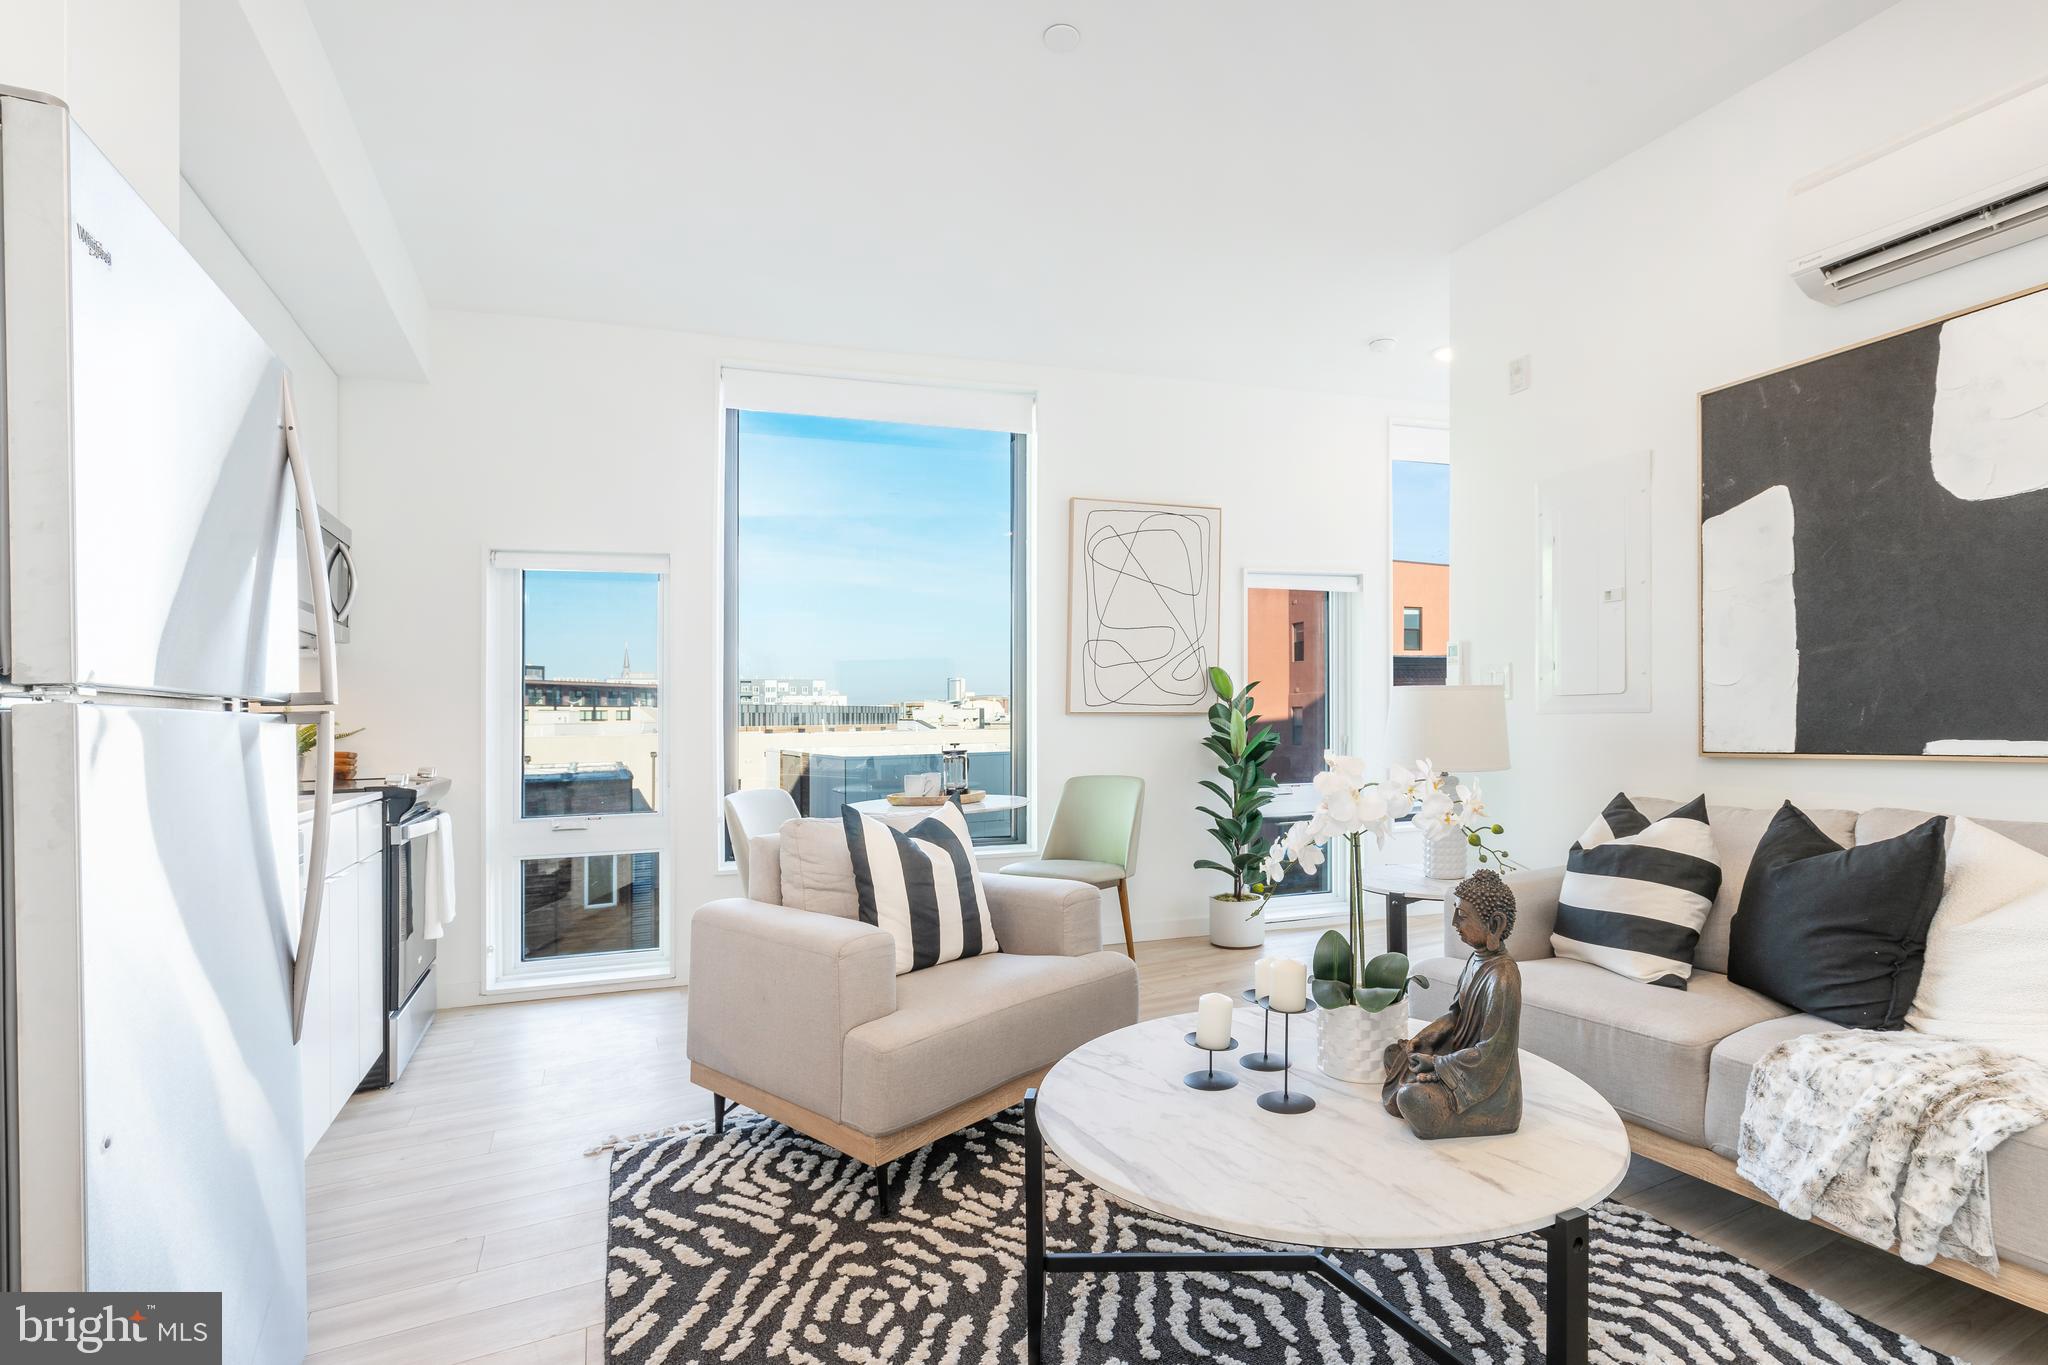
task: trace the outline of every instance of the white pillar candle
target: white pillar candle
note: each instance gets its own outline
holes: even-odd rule
[[[1197,1046],[1210,1050],[1227,1050],[1231,1041],[1232,1002],[1229,996],[1216,992],[1204,993],[1199,999],[1196,1033]]]
[[[1263,956],[1254,963],[1254,997],[1261,998],[1268,996],[1271,990],[1273,964],[1275,959]]]
[[[1302,1011],[1306,1005],[1307,981],[1307,965],[1296,959],[1278,959],[1273,965],[1270,1004],[1273,1009],[1289,1013]]]

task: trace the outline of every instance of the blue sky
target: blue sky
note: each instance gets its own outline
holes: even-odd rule
[[[1449,564],[1449,464],[1398,460],[1392,462],[1392,559],[1404,561]]]
[[[748,412],[740,417],[737,638],[740,676],[824,677],[856,703],[942,697],[947,676],[964,676],[972,690],[1000,695],[1009,692],[1011,475],[1009,435],[997,432]]]
[[[657,575],[573,571],[560,572],[528,570],[524,575],[525,663],[544,665],[548,677],[613,678],[619,675],[628,649],[636,672],[657,672],[659,618],[659,584]]]
[[[1007,433],[749,412],[740,417],[738,650],[740,676],[824,677],[858,703],[943,696],[946,677],[962,675],[974,691],[1009,692],[1011,471]],[[526,660],[555,677],[615,677],[629,649],[637,672],[656,670],[659,584],[652,574],[529,571],[525,576]],[[1393,558],[1446,564],[1449,550],[1449,465],[1397,460],[1392,464]]]

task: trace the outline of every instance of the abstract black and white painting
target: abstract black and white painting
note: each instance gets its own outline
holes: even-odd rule
[[[1221,508],[1076,498],[1071,502],[1068,711],[1092,714],[1176,714],[1205,712],[1210,702],[1207,670],[1217,662]]]
[[[2048,758],[2048,289],[1981,307],[1707,393],[1700,397],[1701,476],[1702,752],[1712,754]]]

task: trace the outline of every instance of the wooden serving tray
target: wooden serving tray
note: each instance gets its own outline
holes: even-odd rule
[[[892,806],[907,807],[935,807],[946,803],[950,798],[943,795],[910,795],[899,793],[889,793],[886,799]],[[971,790],[959,796],[960,803],[964,805],[977,803],[986,799],[986,791]]]

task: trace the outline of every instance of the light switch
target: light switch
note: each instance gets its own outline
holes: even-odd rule
[[[1528,354],[1510,360],[1508,364],[1508,391],[1510,395],[1518,394],[1528,390],[1532,383],[1532,360]]]

